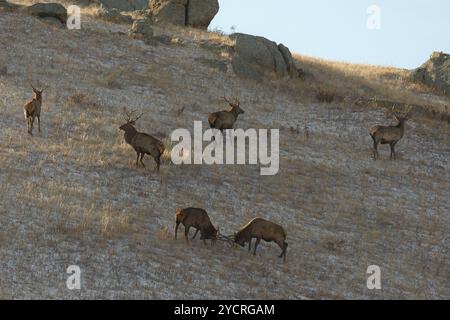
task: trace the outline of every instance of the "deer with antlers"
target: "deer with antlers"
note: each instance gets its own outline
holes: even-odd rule
[[[224,95],[224,100],[228,103],[231,108],[229,111],[223,111],[212,113],[208,116],[208,121],[212,129],[217,129],[223,132],[223,130],[232,129],[240,114],[246,113],[240,107],[240,101],[236,98],[232,101],[228,100]]]
[[[26,103],[23,108],[24,115],[27,122],[27,129],[29,134],[33,136],[33,125],[36,117],[38,120],[38,129],[40,133],[41,131],[40,122],[40,118],[42,102],[42,94],[44,90],[45,89],[39,90],[38,90],[31,85],[33,93],[33,96],[32,100]]]
[[[132,146],[135,151],[137,155],[136,162],[136,166],[139,166],[139,162],[145,169],[145,165],[143,161],[145,155],[147,154],[153,157],[156,163],[156,171],[159,172],[160,166],[161,157],[165,150],[165,147],[163,143],[149,134],[138,132],[135,127],[137,121],[141,118],[143,114],[133,118],[133,113],[134,115],[136,111],[127,112],[129,111],[125,110],[124,111],[126,118],[126,123],[120,126],[120,130],[124,131],[124,138],[127,143]]]
[[[378,148],[378,144],[389,144],[391,150],[390,159],[396,160],[395,145],[404,137],[405,123],[408,119],[412,107],[409,107],[405,114],[401,115],[395,112],[395,104],[392,109],[392,114],[399,124],[391,126],[386,126],[376,125],[370,129],[370,135],[373,140],[373,152],[374,160],[377,160],[379,157]]]
[[[175,239],[177,241],[177,235],[178,229],[180,224],[183,224],[185,228],[185,238],[187,243],[189,243],[188,235],[191,227],[196,229],[196,231],[192,239],[194,239],[197,235],[199,231],[201,235],[201,239],[205,243],[205,239],[210,239],[213,241],[217,240],[219,234],[219,230],[215,228],[212,224],[210,219],[206,211],[202,209],[198,208],[186,208],[184,209],[178,209],[176,212]]]

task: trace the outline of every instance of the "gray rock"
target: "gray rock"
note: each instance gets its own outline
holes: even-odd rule
[[[126,15],[123,15],[118,9],[114,8],[108,8],[103,5],[102,4],[97,13],[97,16],[102,19],[112,22],[118,23],[122,23],[131,24],[133,21],[131,17]]]
[[[149,5],[148,0],[96,0],[94,1],[100,4],[101,4],[107,8],[112,9],[116,9],[120,11],[132,11],[139,10],[148,9]]]
[[[186,24],[191,27],[198,28],[207,29],[209,25],[219,11],[219,5],[218,0],[190,0],[187,9],[187,20]]]
[[[232,61],[233,69],[236,74],[241,77],[257,80],[262,80],[265,74],[273,74],[278,78],[282,78],[289,75],[292,77],[298,75],[293,58],[288,48],[283,45],[278,46],[275,42],[269,40],[263,37],[254,36],[245,34],[238,33],[230,36],[236,41]]]
[[[447,95],[450,94],[450,55],[442,52],[434,52],[428,61],[420,67],[416,69],[411,71],[410,76],[409,76],[412,81],[424,84],[430,87]]]
[[[149,0],[149,7],[151,14],[155,17],[155,21],[161,23],[168,23],[180,26],[188,26],[205,29],[207,28],[219,9],[219,5],[218,0]]]
[[[279,44],[278,47],[282,55],[287,67],[287,70],[291,78],[298,78],[300,74],[289,48],[288,48],[282,44]]]
[[[150,0],[150,10],[156,22],[161,23],[169,23],[175,25],[181,26],[185,26],[186,22],[186,8],[187,0]]]
[[[154,37],[153,22],[151,19],[147,18],[148,19],[143,19],[135,20],[129,32],[129,36],[134,39],[143,40],[145,43],[150,44],[154,44],[155,40]]]
[[[58,3],[36,3],[27,8],[30,15],[36,16],[42,18],[48,18],[50,17],[58,19],[61,23],[66,24],[67,20],[67,12],[64,6]]]

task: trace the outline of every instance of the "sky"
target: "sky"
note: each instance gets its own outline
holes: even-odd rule
[[[418,67],[428,59],[433,51],[442,51],[450,53],[450,0],[444,0],[277,0],[219,0],[220,10],[211,24],[210,29],[219,29],[226,33],[240,32],[263,36],[289,47],[292,52],[332,60],[369,64],[391,66],[410,69]]]

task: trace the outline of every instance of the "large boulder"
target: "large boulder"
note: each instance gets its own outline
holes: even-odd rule
[[[410,78],[412,81],[421,83],[426,85],[432,88],[445,94],[450,94],[450,55],[442,52],[434,52],[428,61],[420,67],[416,69],[411,71]]]
[[[182,26],[189,26],[197,28],[207,29],[207,28],[219,10],[219,5],[218,0],[149,0],[149,9],[156,22],[167,23]]]
[[[30,15],[36,16],[40,18],[54,18],[58,19],[61,23],[66,24],[67,20],[67,12],[64,6],[58,3],[36,3],[27,8]]]
[[[218,0],[189,0],[187,8],[187,20],[186,24],[191,27],[198,28],[207,29],[209,25],[219,11],[219,5]]]
[[[155,21],[156,22],[164,23],[168,23],[181,26],[186,26],[186,22],[187,18],[186,13],[188,0],[150,0],[150,10]]]
[[[256,80],[262,80],[268,74],[273,74],[278,78],[298,76],[293,58],[288,48],[283,45],[278,46],[275,42],[269,40],[263,37],[249,35],[247,34],[237,33],[230,36],[235,41],[234,52],[232,59],[232,64],[234,72],[239,76],[244,78],[248,78]]]
[[[116,9],[120,11],[128,11],[141,10],[148,9],[148,0],[96,0],[94,1],[110,9]]]
[[[287,47],[282,44],[278,44],[278,48],[282,55],[287,67],[287,71],[290,77],[293,78],[299,77],[299,71],[295,63],[295,61],[290,51]]]

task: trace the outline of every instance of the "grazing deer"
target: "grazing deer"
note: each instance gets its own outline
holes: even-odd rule
[[[35,88],[31,85],[33,92],[33,96],[32,100],[26,103],[23,108],[25,119],[27,121],[27,125],[28,133],[33,136],[32,130],[33,132],[33,126],[35,118],[39,119],[38,120],[38,129],[40,133],[41,131],[40,122],[40,118],[42,102],[42,94],[44,90],[44,89],[40,90],[40,91]]]
[[[233,102],[230,101],[224,96],[225,101],[230,105],[231,109],[228,111],[223,111],[212,113],[208,116],[208,121],[212,129],[217,129],[223,132],[223,130],[232,129],[240,114],[246,113],[240,107],[240,102],[236,97]]]
[[[206,244],[205,240],[209,239],[214,241],[217,240],[218,230],[213,226],[207,213],[205,210],[196,208],[187,208],[185,209],[178,209],[176,213],[175,240],[177,240],[177,233],[179,225],[183,224],[185,228],[185,240],[189,243],[188,235],[191,227],[197,229],[192,239],[195,239],[199,231],[201,234],[201,240]]]
[[[246,225],[242,227],[240,231],[234,235],[234,242],[244,247],[246,242],[249,242],[248,250],[251,251],[251,242],[253,238],[256,238],[256,242],[254,247],[253,254],[256,255],[256,250],[261,240],[265,240],[267,242],[275,242],[281,247],[282,251],[279,257],[285,259],[282,261],[286,262],[286,253],[288,245],[285,241],[287,236],[285,230],[279,225],[269,221],[259,218],[255,218]]]
[[[374,144],[373,152],[374,160],[377,160],[379,157],[378,148],[378,144],[389,144],[391,150],[390,159],[396,160],[395,145],[401,140],[404,135],[405,123],[408,119],[410,112],[411,106],[404,115],[400,115],[395,112],[395,104],[392,109],[392,113],[398,124],[394,126],[386,126],[376,125],[370,129],[370,136],[372,137]]]
[[[165,147],[162,142],[148,134],[139,132],[135,129],[136,121],[141,118],[143,114],[133,119],[132,116],[133,110],[130,114],[125,110],[126,119],[126,123],[120,126],[120,130],[124,131],[124,137],[126,142],[133,147],[136,152],[137,156],[136,162],[136,166],[139,166],[139,161],[145,169],[145,165],[143,162],[144,157],[146,154],[151,155],[154,159],[156,163],[156,171],[159,172],[160,164],[161,157],[165,150]]]

